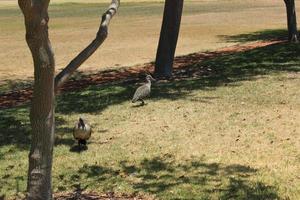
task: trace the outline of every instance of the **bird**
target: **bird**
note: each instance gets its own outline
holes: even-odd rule
[[[78,141],[78,145],[80,148],[82,144],[83,145],[86,146],[87,142],[87,141],[91,136],[92,131],[91,126],[87,123],[86,123],[81,116],[78,121],[78,123],[77,121],[73,130],[73,135],[74,139]]]
[[[140,104],[143,106],[145,104],[144,99],[145,98],[149,96],[151,91],[151,81],[156,81],[151,75],[147,75],[146,78],[147,83],[144,84],[137,88],[132,99],[132,103],[134,103],[138,101],[139,101],[143,102]]]

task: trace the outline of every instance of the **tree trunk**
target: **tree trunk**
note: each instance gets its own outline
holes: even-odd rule
[[[82,51],[79,55],[75,57],[65,69],[57,76],[56,81],[54,81],[55,64],[54,60],[54,56],[48,36],[48,8],[50,0],[18,0],[19,6],[24,14],[26,31],[26,40],[32,54],[34,65],[34,89],[32,103],[30,113],[30,118],[32,130],[31,148],[29,155],[28,184],[27,182],[27,199],[32,200],[52,200],[52,182],[51,177],[54,140],[54,109],[55,91],[62,85],[83,62],[89,58],[104,41],[107,37],[109,24],[111,19],[115,15],[120,4],[120,0],[112,0],[108,10],[102,16],[100,27],[95,40]]]
[[[155,76],[160,77],[170,78],[172,75],[174,57],[178,38],[181,20],[183,5],[183,0],[165,0],[164,14],[162,24],[159,43],[156,56],[155,67]]]
[[[49,19],[48,14],[48,10],[49,0],[38,0],[34,1],[28,0],[19,0],[19,5],[24,15],[26,30],[26,40],[32,54],[34,65],[34,90],[30,113],[30,118],[32,130],[31,147],[29,155],[29,164],[27,189],[28,193],[27,198],[30,200],[51,200],[52,198],[51,176],[53,147],[54,143],[54,73],[55,69],[54,56],[48,36],[48,23]]]
[[[285,2],[287,14],[287,18],[288,32],[288,38],[290,42],[295,42],[295,43],[299,42],[299,35],[297,29],[297,24],[296,11],[295,4],[294,0],[284,0]]]

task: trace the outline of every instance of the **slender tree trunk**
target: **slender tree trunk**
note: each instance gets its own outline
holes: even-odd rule
[[[30,113],[30,118],[32,130],[31,149],[30,148],[29,158],[28,181],[27,186],[28,194],[27,198],[30,200],[51,200],[52,198],[51,174],[52,166],[52,159],[54,140],[54,73],[55,69],[54,56],[48,36],[48,23],[49,19],[48,14],[48,10],[49,0],[19,0],[19,5],[25,17],[26,35],[26,40],[32,54],[34,65],[34,90]]]
[[[54,81],[55,64],[54,60],[54,56],[48,36],[48,20],[49,22],[48,12],[49,0],[18,0],[19,6],[24,14],[26,31],[26,41],[31,51],[34,63],[34,88],[32,104],[30,112],[30,118],[32,130],[32,141],[29,156],[29,164],[27,190],[28,192],[27,199],[32,200],[52,200],[52,182],[51,177],[54,140],[54,110],[55,92],[72,74],[84,61],[88,59],[105,40],[108,33],[108,28],[110,21],[117,11],[120,4],[120,0],[112,0],[108,9],[102,16],[100,27],[96,37],[79,55],[75,57],[65,69],[56,77],[56,81]]]
[[[160,77],[170,78],[172,75],[174,57],[178,38],[180,27],[182,13],[183,7],[183,0],[165,0],[164,14],[163,19],[158,47],[156,56],[155,67],[155,76]]]
[[[299,34],[297,30],[297,21],[296,14],[295,1],[293,0],[284,0],[286,6],[287,16],[288,34],[288,38],[290,42],[295,42],[295,43],[299,42]]]

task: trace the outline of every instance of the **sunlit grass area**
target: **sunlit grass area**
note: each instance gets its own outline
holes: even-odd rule
[[[177,51],[177,56],[195,52],[209,50],[231,45],[237,42],[224,41],[220,35],[234,35],[266,29],[281,29],[286,28],[286,16],[284,3],[280,1],[266,0],[255,1],[249,0],[242,1],[238,0],[204,1],[186,1],[185,5]],[[109,30],[109,36],[102,47],[79,69],[83,71],[106,69],[119,66],[129,66],[154,60],[155,58],[162,18],[163,2],[127,2],[122,3],[118,13],[112,21]],[[49,10],[50,20],[49,25],[50,37],[55,54],[57,72],[63,67],[89,43],[93,40],[98,29],[100,17],[109,4],[101,0],[96,2],[86,1],[66,2],[52,1]],[[32,59],[25,41],[24,21],[20,9],[16,6],[0,6],[0,85],[4,80],[27,79],[32,80],[33,72]],[[297,11],[300,5],[297,4]]]
[[[103,85],[90,86],[84,89],[64,93],[58,96],[56,111],[56,143],[54,153],[53,178],[54,192],[72,191],[79,188],[88,191],[140,194],[149,198],[170,199],[283,199],[299,200],[300,196],[300,128],[300,94],[299,90],[300,80],[300,46],[281,43],[242,52],[226,54],[205,60],[175,71],[175,79],[168,82],[158,82],[154,84],[152,96],[144,107],[135,107],[129,102],[137,83],[114,83]],[[30,129],[28,115],[29,104],[20,107],[1,110],[0,133],[0,193],[9,197],[22,196],[26,186],[27,160],[30,140]],[[88,150],[80,152],[74,151],[75,142],[72,137],[72,129],[79,116],[84,116],[93,126],[93,135],[88,144]],[[251,41],[270,36],[270,32],[264,32],[239,35],[226,40]],[[197,54],[185,57],[198,59]],[[271,34],[279,35],[280,31]]]

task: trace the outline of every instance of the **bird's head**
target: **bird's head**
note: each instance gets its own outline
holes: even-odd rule
[[[85,125],[84,121],[80,116],[78,124],[80,127],[85,127]]]
[[[146,80],[149,81],[157,81],[149,74],[146,76]]]

